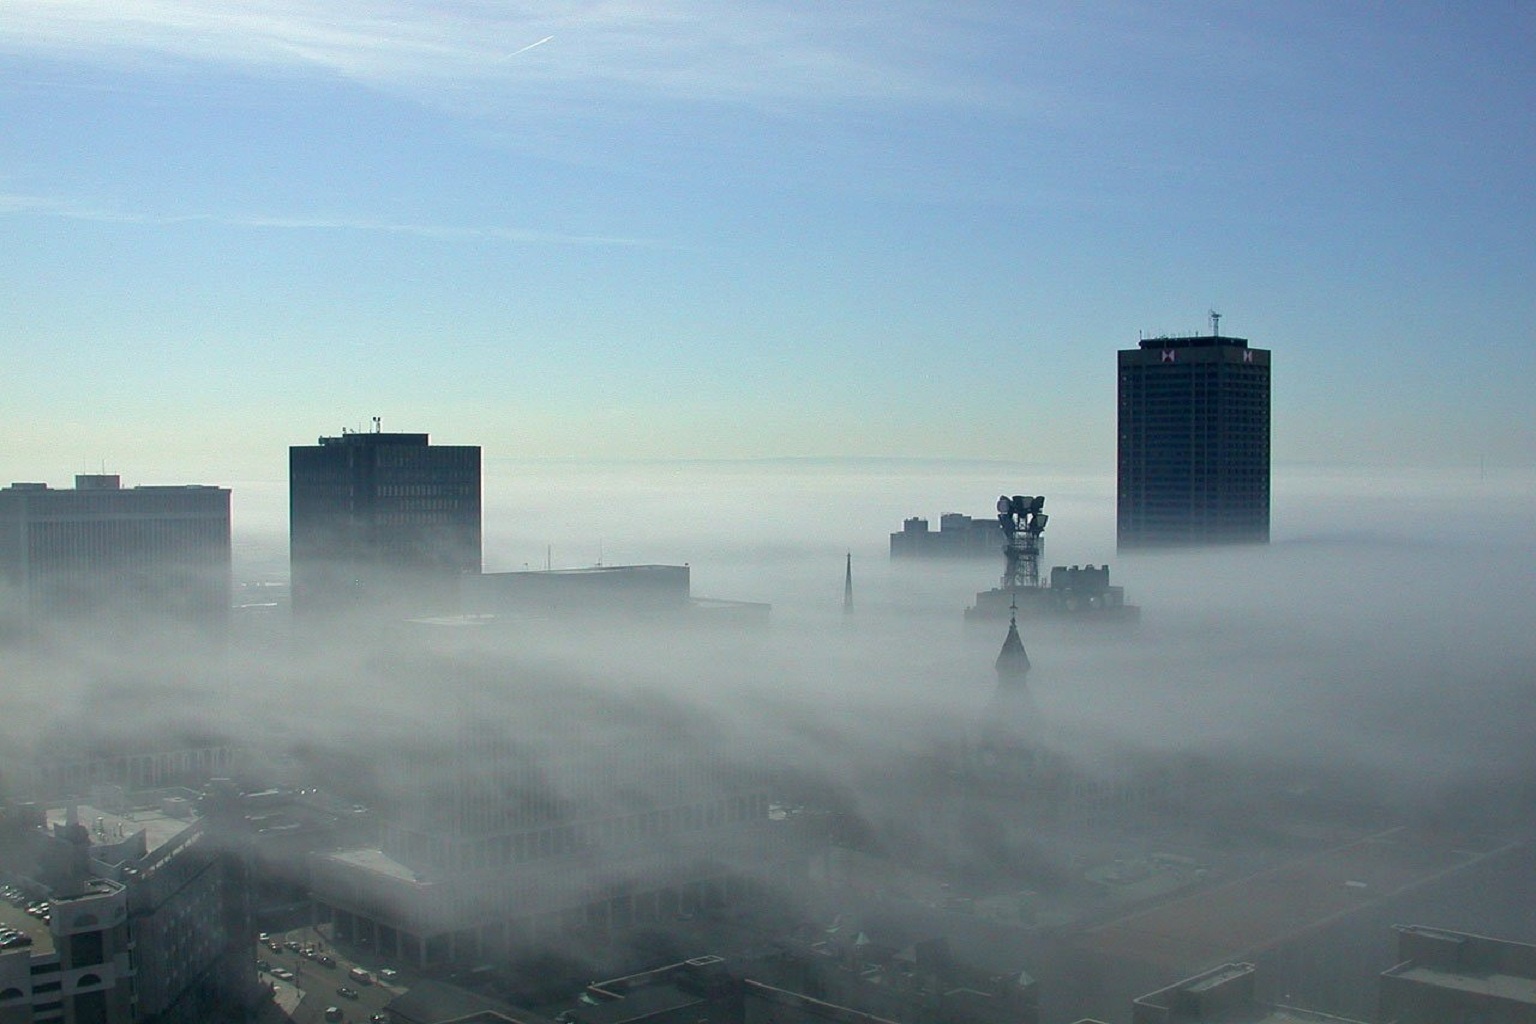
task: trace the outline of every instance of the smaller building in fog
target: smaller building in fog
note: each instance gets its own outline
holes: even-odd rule
[[[751,623],[765,621],[771,609],[767,603],[693,597],[691,590],[691,568],[687,565],[642,564],[491,573],[463,576],[460,581],[460,604],[467,617],[552,617],[574,619],[595,615],[686,617],[693,622]]]
[[[231,577],[230,490],[208,485],[122,487],[118,475],[79,475],[72,489],[54,489],[43,483],[14,483],[0,490],[0,575],[23,614],[34,619],[72,618],[111,611],[223,624],[229,614]]]
[[[627,612],[676,612],[688,609],[690,601],[690,568],[685,565],[628,565],[495,573],[463,577],[461,584],[463,610],[468,614]]]
[[[939,531],[930,530],[928,519],[917,517],[904,519],[902,531],[890,534],[890,554],[892,558],[953,558],[996,557],[1002,549],[1004,537],[996,517],[975,518],[957,513],[946,513],[940,517]]]

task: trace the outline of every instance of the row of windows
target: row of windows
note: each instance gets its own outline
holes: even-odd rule
[[[228,517],[230,491],[211,488],[136,489],[112,491],[81,491],[65,490],[0,494],[0,509],[33,521],[87,517],[163,515],[177,517]]]
[[[402,483],[380,484],[373,491],[379,497],[436,497],[441,496],[471,498],[478,494],[478,487],[466,484],[449,484],[429,481],[421,483]]]
[[[201,520],[148,520],[81,523],[33,523],[27,534],[28,556],[34,568],[112,564],[131,566],[153,566],[178,561],[213,564],[227,561],[230,550],[228,522],[212,522]]]
[[[375,521],[380,521],[384,515],[410,512],[439,512],[450,511],[462,514],[474,512],[478,506],[459,498],[427,498],[401,498],[380,503],[374,517]]]

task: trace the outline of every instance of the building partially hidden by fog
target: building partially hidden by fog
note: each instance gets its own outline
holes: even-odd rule
[[[1396,929],[1400,962],[1380,976],[1378,1020],[1410,1024],[1428,1024],[1445,1021],[1495,1021],[1510,1024],[1536,1024],[1536,945],[1441,929],[1402,925]]]
[[[890,554],[892,558],[927,558],[988,557],[997,555],[1003,540],[997,520],[991,516],[976,518],[958,513],[945,513],[940,518],[940,530],[931,531],[928,519],[913,516],[904,520],[901,531],[890,533]]]
[[[1132,1024],[1365,1024],[1345,1017],[1293,1007],[1267,1004],[1256,996],[1256,969],[1252,963],[1227,963],[1135,999],[1132,1005]]]
[[[391,763],[404,784],[386,800],[380,845],[317,854],[310,862],[313,896],[321,918],[333,922],[336,938],[365,942],[384,955],[419,966],[448,962],[482,963],[575,932],[604,932],[663,922],[731,904],[755,891],[749,876],[774,859],[771,851],[784,830],[770,821],[767,775],[736,769],[681,709],[532,684],[516,701],[546,716],[535,735],[513,736],[492,705],[460,692],[462,724],[448,749],[433,741],[410,750],[398,743]]]
[[[75,617],[113,611],[197,621],[220,625],[228,619],[231,581],[230,490],[208,485],[122,487],[119,475],[76,475],[74,489],[54,489],[43,483],[14,483],[0,490],[0,575],[22,613],[35,619]]]
[[[687,565],[644,564],[507,572],[489,572],[461,577],[460,601],[464,617],[487,625],[500,616],[510,621],[527,617],[577,620],[591,617],[614,616],[653,620],[664,619],[674,625],[689,623],[733,625],[761,624],[767,620],[771,607],[765,603],[697,597],[691,593],[691,568]],[[437,620],[423,620],[425,624],[452,624]]]
[[[1121,549],[1212,543],[1268,543],[1270,515],[1270,351],[1250,348],[1246,340],[1218,335],[1219,314],[1212,314],[1212,335],[1143,339],[1137,348],[1118,352],[1118,544]]]
[[[375,432],[318,438],[317,444],[290,447],[290,557],[293,608],[297,615],[385,605],[405,606],[414,611],[455,611],[459,576],[481,571],[481,448],[474,445],[430,445],[428,434]]]

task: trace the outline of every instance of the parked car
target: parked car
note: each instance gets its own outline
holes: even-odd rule
[[[325,1008],[324,1013],[324,1020],[328,1022],[340,1022],[344,1020],[344,1014],[340,1007],[332,1005]]]
[[[359,998],[359,993],[357,990],[347,986],[341,986],[337,988],[337,993],[345,998],[354,1000]]]
[[[316,962],[322,966],[328,968],[335,968],[336,962],[334,958],[325,954],[320,954],[315,957]]]
[[[366,985],[372,983],[372,978],[369,972],[359,967],[352,967],[348,973],[350,978],[358,983]]]

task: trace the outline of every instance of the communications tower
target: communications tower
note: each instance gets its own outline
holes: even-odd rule
[[[1021,589],[1038,589],[1040,585],[1039,564],[1043,548],[1043,534],[1048,518],[1043,512],[1044,496],[1001,495],[997,503],[998,519],[1005,538],[1003,549],[1005,560],[1005,569],[1001,582],[1001,589],[1010,593]]]

